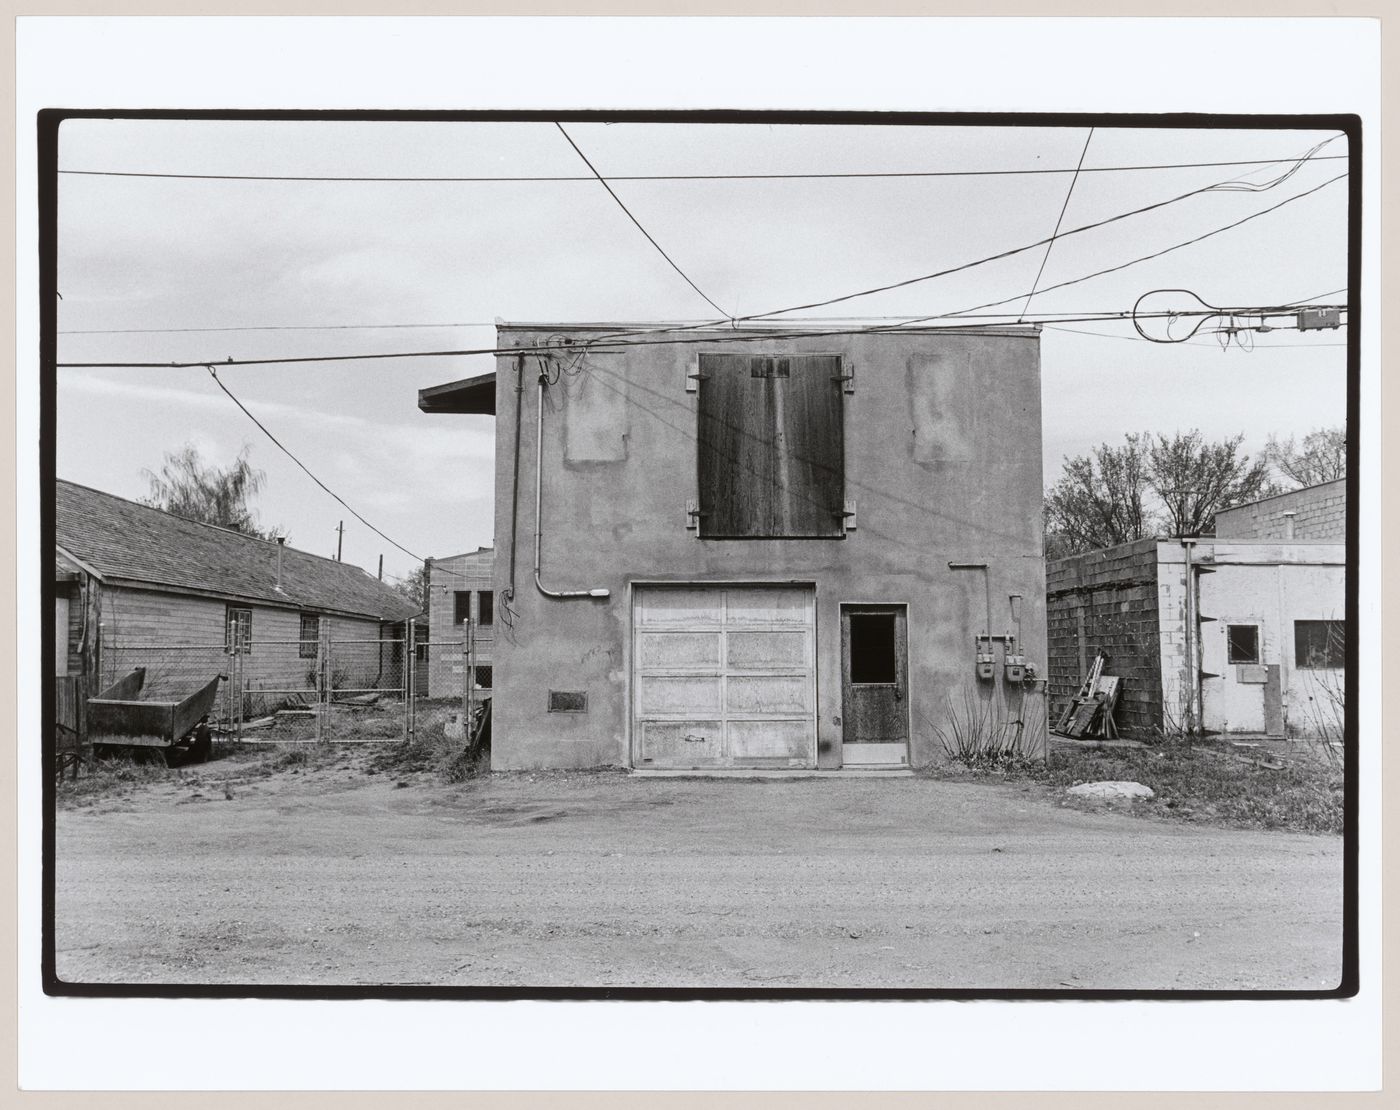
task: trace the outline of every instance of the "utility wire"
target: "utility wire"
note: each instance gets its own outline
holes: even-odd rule
[[[327,486],[256,417],[247,408],[229,389],[219,378],[213,366],[205,364],[216,385],[266,436],[324,491],[369,529],[394,547],[421,563],[424,559],[394,540],[372,524],[342,498]]]
[[[1047,287],[1041,292],[1048,292],[1074,285],[1154,259],[1233,229],[1319,191],[1348,176],[1343,173],[1303,192],[1237,220],[1187,240],[1174,244],[1155,252],[1085,275]],[[907,323],[912,324],[932,322],[947,317],[957,317],[1021,299],[1019,295],[978,305],[959,312],[911,319]]]
[[[295,182],[402,183],[558,183],[593,182],[596,177],[580,175],[452,176],[394,176],[215,174],[59,169],[59,175],[150,179]],[[1056,175],[1077,172],[1069,166],[978,170],[826,172],[813,173],[654,174],[609,175],[611,181],[650,181],[839,180]],[[1292,160],[1288,158],[1115,165],[1086,168],[1081,173],[1102,173],[1226,167],[1257,167]],[[1323,155],[1312,160],[1346,160],[1349,155]]]
[[[1067,237],[1103,227],[1131,217],[1151,212],[1202,194],[1217,190],[1228,182],[1221,182],[1195,189],[1177,196],[1067,230],[1056,235],[950,268],[827,299],[751,315],[737,317],[738,321],[754,320],[822,307],[921,283],[1022,253]],[[1345,172],[1325,183],[1329,184],[1346,176]]]
[[[599,182],[636,227],[669,264],[695,292],[718,312],[727,317],[731,315],[704,293],[667,253],[632,213],[571,137],[561,124],[556,121],[555,125],[566,140],[593,173]]]
[[[1018,319],[1024,319],[1042,276],[1057,237],[1070,200],[1094,132],[1094,128],[1090,126],[1074,175],[1071,179],[1063,204],[1039,268],[1030,293],[1027,295],[1026,302]]]

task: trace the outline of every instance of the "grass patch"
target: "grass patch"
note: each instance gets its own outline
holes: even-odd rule
[[[1053,744],[1045,762],[1005,758],[962,761],[928,771],[935,777],[976,781],[1033,781],[1056,793],[1079,783],[1103,781],[1135,781],[1152,788],[1155,797],[1124,804],[1121,808],[1135,815],[1230,827],[1338,834],[1343,830],[1343,770],[1340,760],[1304,745],[1277,757],[1271,748],[1268,762],[1226,742],[1209,741],[1190,743],[1170,741],[1142,748],[1071,748]],[[1075,801],[1068,803],[1101,809],[1102,803]]]
[[[462,782],[489,773],[490,749],[468,753],[466,739],[449,737],[446,718],[433,720],[420,720],[411,741],[376,747],[368,757],[367,773],[402,774],[430,774],[452,783]]]

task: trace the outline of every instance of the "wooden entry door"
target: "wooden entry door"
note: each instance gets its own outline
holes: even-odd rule
[[[909,732],[907,640],[907,611],[904,605],[842,605],[841,610],[843,747],[842,765],[874,764],[907,765]]]

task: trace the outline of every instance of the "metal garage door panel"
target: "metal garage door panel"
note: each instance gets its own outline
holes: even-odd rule
[[[722,623],[723,592],[714,589],[692,588],[664,588],[638,591],[640,624],[644,627],[664,625],[692,628],[718,626]]]
[[[638,636],[638,656],[641,667],[667,670],[682,669],[717,671],[720,665],[721,635],[719,631],[691,633],[683,632],[643,632]]]
[[[806,630],[775,632],[756,632],[734,631],[727,634],[729,670],[786,670],[805,669],[807,664],[809,637]]]
[[[721,765],[724,760],[723,741],[723,724],[719,721],[689,721],[683,722],[645,721],[641,727],[641,763],[659,766],[684,767]]]
[[[731,758],[736,762],[751,765],[759,761],[776,761],[783,766],[808,764],[811,759],[811,723],[804,721],[729,721],[727,727]]]
[[[643,714],[675,717],[688,716],[709,718],[721,716],[721,680],[717,677],[663,676],[645,675],[638,678],[639,694],[639,711]]]
[[[726,712],[732,714],[778,716],[790,716],[809,713],[808,694],[810,682],[806,675],[786,676],[745,676],[731,675],[726,681]]]
[[[803,624],[807,622],[810,592],[803,589],[763,588],[732,588],[727,591],[727,622],[731,624],[741,623],[752,624]]]

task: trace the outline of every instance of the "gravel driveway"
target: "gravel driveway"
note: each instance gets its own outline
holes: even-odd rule
[[[631,778],[619,773],[510,774],[449,786],[422,776],[366,775],[362,761],[348,756],[333,767],[242,780],[231,762],[82,808],[62,806],[57,815],[56,962],[61,979],[83,982],[235,984],[392,984],[545,986],[1211,989],[1328,989],[1340,976],[1342,849],[1341,838],[1203,828],[1065,808],[1035,787],[901,779],[696,780]]]

